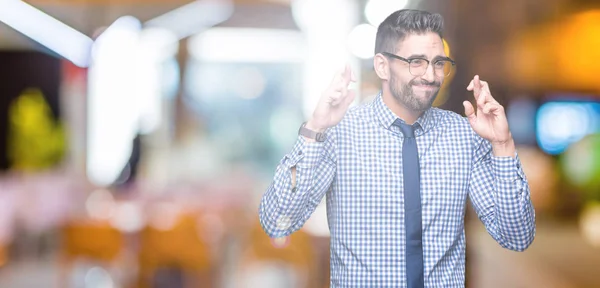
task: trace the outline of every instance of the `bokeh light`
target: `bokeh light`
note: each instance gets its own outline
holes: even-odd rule
[[[348,36],[348,45],[351,52],[357,57],[364,59],[368,59],[374,56],[375,43],[377,28],[369,24],[362,24],[355,26]]]
[[[392,1],[386,0],[370,0],[366,3],[364,14],[370,24],[376,27],[378,27],[380,23],[384,21],[385,19],[391,12],[402,9],[406,7],[409,1],[407,0],[396,0]]]
[[[599,132],[600,126],[600,103],[588,102],[581,102],[555,101],[542,104],[537,113],[537,129],[536,133],[539,146],[547,153],[555,155],[561,153],[571,144],[581,139],[586,135]]]
[[[600,201],[600,134],[592,134],[594,135],[589,135],[572,145],[564,154],[562,158],[562,165],[563,171],[568,181],[577,187],[586,191],[589,197]]]
[[[103,189],[99,189],[94,191],[89,195],[85,204],[88,215],[93,219],[100,220],[106,220],[110,219],[113,215],[115,210],[115,203],[114,198],[111,193],[107,190]]]
[[[581,214],[580,218],[580,222],[579,226],[583,237],[586,242],[596,248],[600,248],[600,202],[594,202],[596,203],[591,203],[585,206]]]

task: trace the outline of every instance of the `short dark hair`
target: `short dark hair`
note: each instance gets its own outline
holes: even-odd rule
[[[403,9],[395,12],[390,15],[379,25],[376,36],[375,50],[375,54],[383,52],[395,53],[398,42],[404,39],[408,34],[423,34],[429,32],[433,32],[438,34],[442,39],[443,27],[444,26],[443,17],[439,14],[434,14],[426,11],[410,9]]]

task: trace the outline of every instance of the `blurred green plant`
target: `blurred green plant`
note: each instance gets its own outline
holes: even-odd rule
[[[36,171],[50,168],[60,163],[65,155],[66,143],[65,129],[60,121],[55,121],[49,106],[40,90],[31,88],[23,91],[23,93],[11,103],[9,110],[8,156],[11,163],[11,169],[21,171]]]
[[[573,144],[566,150],[561,159],[563,172],[569,182],[576,187],[584,192],[585,201],[600,201],[600,134],[592,134],[586,136],[579,141]]]

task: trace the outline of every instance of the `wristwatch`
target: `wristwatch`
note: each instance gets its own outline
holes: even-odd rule
[[[318,142],[322,142],[325,141],[326,137],[325,133],[317,132],[309,129],[304,126],[308,123],[304,122],[300,127],[299,131],[299,135],[306,137],[310,139],[313,139]]]

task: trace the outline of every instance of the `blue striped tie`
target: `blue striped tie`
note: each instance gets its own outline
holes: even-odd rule
[[[395,125],[399,126],[404,136],[402,152],[404,187],[404,205],[406,236],[406,261],[407,287],[411,288],[416,287],[424,287],[424,277],[422,239],[422,219],[421,208],[420,185],[420,172],[418,150],[413,126],[396,119]]]

